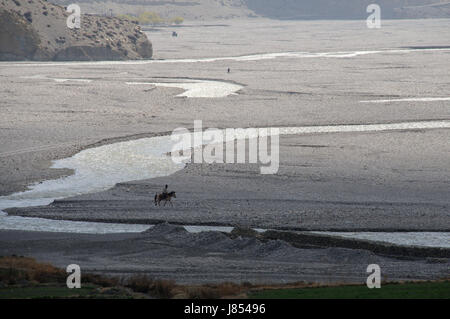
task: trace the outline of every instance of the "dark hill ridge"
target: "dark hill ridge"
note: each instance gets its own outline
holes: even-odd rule
[[[69,15],[63,7],[52,4],[42,0],[0,0],[0,60],[74,61],[147,59],[152,57],[152,44],[137,24],[122,19],[111,17],[105,17],[83,14],[81,16],[81,29],[71,29],[67,27],[66,20]]]
[[[388,19],[431,18],[446,18],[450,17],[450,0],[342,0],[337,1],[331,0],[261,0],[245,0],[247,7],[258,15],[281,19],[366,19],[368,16],[366,9],[369,4],[375,3],[381,6],[382,18]]]

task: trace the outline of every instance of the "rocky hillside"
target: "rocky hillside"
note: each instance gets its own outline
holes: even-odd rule
[[[144,11],[150,11],[158,13],[159,16],[165,19],[170,19],[174,17],[180,16],[187,20],[220,20],[225,19],[255,17],[255,14],[246,7],[246,0],[79,0],[75,2],[74,0],[49,0],[52,2],[63,5],[67,5],[76,2],[86,12],[107,15],[127,14],[138,15]]]
[[[152,58],[152,45],[146,36],[135,23],[117,18],[81,14],[81,25],[79,29],[69,29],[66,22],[69,15],[62,6],[55,5],[43,0],[0,0],[0,60],[8,60],[71,61],[143,59]]]

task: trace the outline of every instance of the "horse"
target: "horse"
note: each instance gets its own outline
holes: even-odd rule
[[[154,199],[155,206],[160,206],[160,203],[161,201],[165,201],[163,206],[165,206],[167,203],[168,201],[173,207],[173,203],[171,201],[172,198],[176,198],[176,194],[175,191],[172,191],[168,193],[157,194],[156,192]]]

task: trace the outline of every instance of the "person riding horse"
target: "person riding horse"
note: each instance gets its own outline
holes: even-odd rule
[[[164,206],[168,203],[166,202],[170,202],[173,207],[173,203],[171,201],[172,198],[176,198],[176,193],[173,191],[169,193],[168,190],[168,185],[166,184],[161,194],[157,194],[156,192],[154,199],[155,206],[157,205],[159,206],[161,201],[165,200]]]
[[[162,195],[167,195],[168,191],[168,185],[166,184],[164,188],[163,187]]]

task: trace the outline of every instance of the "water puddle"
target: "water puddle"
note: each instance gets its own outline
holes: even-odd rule
[[[235,61],[240,62],[253,61],[268,60],[280,58],[351,58],[365,55],[380,54],[404,54],[422,52],[429,52],[450,51],[450,48],[424,48],[422,49],[395,49],[373,50],[349,51],[323,52],[284,52],[272,53],[254,54],[239,56],[216,57],[208,58],[198,58],[154,60],[140,60],[118,61],[103,61],[81,62],[16,62],[12,63],[8,62],[2,62],[1,64],[12,66],[22,66],[26,67],[35,66],[67,66],[74,65],[78,66],[103,65],[140,65],[158,63],[204,63],[222,61]]]
[[[126,85],[145,86],[168,87],[180,88],[186,90],[182,93],[177,95],[177,97],[200,98],[220,98],[232,95],[236,95],[238,91],[242,89],[243,85],[240,85],[222,81],[206,80],[194,80],[196,79],[187,80],[175,79],[171,82],[125,82]],[[39,75],[27,76],[22,76],[19,78],[37,80],[44,80],[53,81],[57,83],[75,82],[78,83],[90,83],[94,80],[89,79],[69,78],[54,78],[38,74]]]
[[[426,102],[445,101],[450,101],[450,97],[420,97],[422,98],[416,97],[418,98],[411,98],[395,99],[375,100],[360,101],[360,103],[382,103],[401,102]]]
[[[243,86],[235,84],[224,82],[218,81],[196,80],[187,80],[189,81],[166,82],[126,82],[127,85],[150,85],[158,87],[169,87],[180,88],[186,91],[177,95],[178,97],[199,98],[218,98],[225,97],[236,94],[236,92],[243,88]]]

